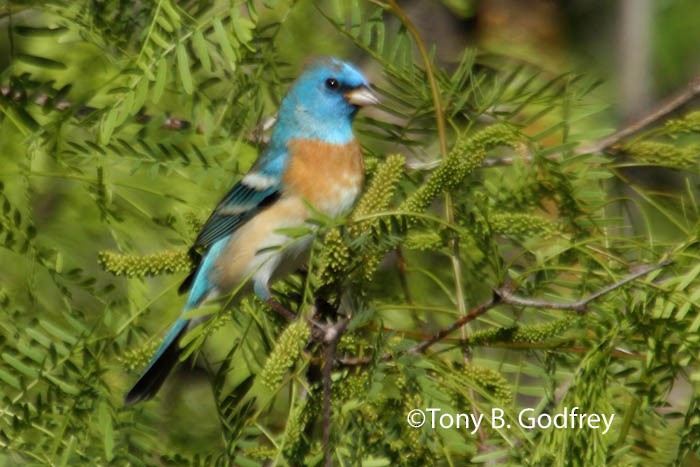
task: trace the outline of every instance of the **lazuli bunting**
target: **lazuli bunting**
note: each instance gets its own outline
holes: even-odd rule
[[[183,286],[191,288],[183,313],[200,306],[204,302],[238,288],[244,292],[253,290],[262,300],[271,302],[270,284],[277,278],[298,268],[306,260],[312,241],[311,235],[292,241],[278,229],[302,226],[311,215],[306,203],[329,216],[336,216],[350,208],[360,193],[364,179],[363,156],[352,129],[352,120],[361,106],[377,104],[378,100],[362,73],[352,65],[334,58],[318,59],[307,67],[282,100],[269,145],[250,170],[219,203],[196,238],[192,251],[202,251],[199,264]],[[183,316],[175,322],[143,374],[125,397],[125,403],[129,404],[148,399],[155,395],[180,357],[180,339],[203,319],[189,319]]]

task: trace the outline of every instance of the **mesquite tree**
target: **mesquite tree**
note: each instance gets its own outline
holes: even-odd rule
[[[598,82],[586,75],[551,72],[511,58],[469,49],[443,66],[397,3],[242,1],[54,1],[8,3],[0,13],[9,41],[3,46],[10,63],[0,74],[0,278],[0,460],[11,463],[256,465],[269,460],[280,464],[461,465],[467,462],[626,464],[680,462],[700,447],[699,357],[700,353],[700,212],[697,187],[699,111],[679,110],[700,92],[697,81],[635,124],[610,133],[596,121],[602,109],[589,95]],[[366,154],[367,187],[355,209],[339,220],[313,215],[308,227],[285,232],[292,237],[316,233],[308,265],[275,285],[275,295],[296,317],[281,316],[254,297],[225,296],[196,312],[216,315],[185,338],[182,363],[155,401],[125,408],[121,399],[183,305],[175,289],[192,266],[186,250],[217,199],[247,171],[265,140],[265,123],[301,66],[300,55],[312,48],[361,57],[384,101],[377,111],[358,117],[357,129]],[[526,429],[517,420],[521,410],[554,415],[575,406],[585,413],[616,414],[609,432],[596,429]],[[408,425],[409,411],[430,408],[487,419],[477,430]],[[510,427],[492,428],[492,409],[501,409]],[[672,183],[650,183],[631,168],[670,179]]]

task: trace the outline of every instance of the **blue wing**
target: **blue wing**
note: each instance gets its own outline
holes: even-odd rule
[[[254,214],[274,201],[279,195],[279,182],[267,188],[260,191],[245,184],[241,180],[221,201],[206,222],[195,240],[194,248],[207,248],[216,241],[230,234]]]
[[[235,185],[217,206],[203,227],[190,251],[190,255],[196,255],[198,265],[179,288],[181,293],[190,289],[194,284],[184,311],[197,307],[213,287],[206,275],[227,243],[227,237],[256,213],[280,197],[280,177],[268,174],[254,169]],[[196,322],[181,317],[174,324],[163,342],[152,358],[147,368],[125,397],[125,404],[131,404],[151,398],[158,390],[171,370],[179,360],[181,352],[179,341]]]
[[[255,214],[278,199],[280,195],[281,184],[278,176],[270,175],[254,169],[235,185],[216,207],[202,228],[189,252],[193,262],[197,265],[181,285],[178,290],[181,294],[189,290],[201,264],[202,252],[208,250],[212,244],[232,233]]]

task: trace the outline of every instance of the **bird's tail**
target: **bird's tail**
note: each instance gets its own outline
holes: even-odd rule
[[[191,321],[186,319],[178,319],[168,333],[164,341],[152,358],[148,366],[139,379],[127,394],[124,400],[125,404],[129,405],[152,398],[157,392],[174,366],[178,363],[181,350],[179,342],[190,326]]]

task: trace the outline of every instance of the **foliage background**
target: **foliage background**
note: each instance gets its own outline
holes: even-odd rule
[[[188,341],[189,360],[171,377],[155,402],[124,408],[121,399],[183,304],[176,290],[189,265],[184,253],[213,204],[252,165],[261,144],[255,130],[273,111],[308,55],[334,54],[354,60],[367,70],[385,101],[379,109],[362,113],[356,126],[367,155],[368,191],[357,211],[344,220],[316,219],[321,233],[307,272],[278,285],[280,298],[307,317],[316,295],[336,304],[351,321],[339,344],[332,382],[332,417],[327,455],[340,464],[584,463],[588,465],[697,463],[700,428],[698,208],[697,174],[700,119],[691,99],[630,137],[607,146],[590,146],[686,82],[697,69],[697,28],[682,26],[700,14],[694,1],[646,3],[648,38],[616,53],[609,45],[626,22],[623,3],[581,2],[543,7],[544,2],[407,2],[396,8],[379,2],[189,1],[127,2],[87,1],[5,2],[0,9],[0,110],[0,310],[0,460],[8,464],[280,464],[322,463],[324,458],[322,368],[326,351],[301,320],[289,325],[253,298],[231,306],[226,299],[206,309],[220,314]],[[617,415],[611,432],[521,429],[468,431],[408,427],[404,419],[411,408],[441,407],[445,411],[483,413],[500,406],[513,416],[524,406],[551,414],[572,405]],[[552,307],[597,293],[643,265],[666,260],[673,264],[593,300],[585,313]],[[488,300],[504,285],[541,302],[536,307]],[[436,343],[430,336],[486,302],[480,317]],[[631,50],[648,55],[637,74],[615,68]],[[633,87],[645,80],[631,106],[617,90]],[[407,31],[404,13],[417,24],[418,37]],[[426,43],[429,62],[418,52]],[[332,309],[326,319],[342,321]]]

